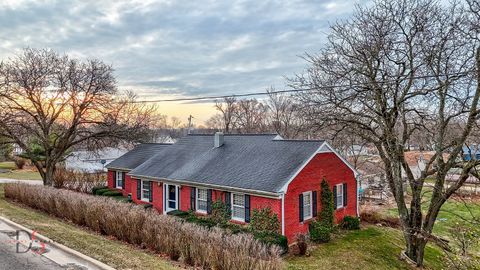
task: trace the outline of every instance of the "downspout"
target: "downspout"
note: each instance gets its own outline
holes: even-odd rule
[[[357,217],[360,217],[359,208],[359,191],[360,187],[359,183],[360,179],[360,175],[356,175],[355,177],[356,181],[356,187],[357,185],[356,192],[356,209]]]
[[[162,201],[163,208],[162,206],[163,210],[162,214],[165,215],[166,215],[166,202],[167,204],[166,195],[166,190],[165,185],[167,184],[163,183],[162,184],[162,192],[163,196],[162,194],[163,199],[162,197],[163,203]]]
[[[281,195],[281,204],[282,202],[281,209],[281,214],[282,216],[281,221],[281,225],[282,235],[285,235],[285,195],[283,192]]]

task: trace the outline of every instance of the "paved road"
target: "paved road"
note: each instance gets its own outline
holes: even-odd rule
[[[0,178],[0,183],[15,183],[15,182],[31,184],[39,185],[43,184],[43,182],[39,180],[18,180],[12,179]]]
[[[30,251],[26,253],[16,253],[16,247],[11,238],[4,233],[0,232],[0,270],[55,270],[66,269],[61,267],[52,261],[43,256],[34,253]]]

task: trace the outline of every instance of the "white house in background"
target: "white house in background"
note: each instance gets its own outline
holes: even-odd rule
[[[12,152],[14,156],[17,156],[23,153],[25,151],[17,144],[15,143],[11,146],[13,146],[13,150]]]
[[[352,145],[346,148],[346,155],[347,157],[352,156],[364,156],[369,155],[368,148],[366,145]]]
[[[118,158],[127,152],[128,152],[128,149],[122,148],[114,148],[108,147],[103,149],[96,152],[90,151],[77,151],[73,152],[68,156],[65,161],[65,168],[69,170],[88,172],[90,173],[107,171],[105,167],[107,165],[112,161]]]
[[[154,139],[154,143],[161,143],[172,144],[176,142],[177,141],[170,136],[168,135],[162,135],[158,136],[158,137]]]

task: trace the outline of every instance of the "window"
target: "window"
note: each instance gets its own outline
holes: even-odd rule
[[[116,171],[116,188],[121,188],[119,189],[123,188],[123,184],[124,178],[123,180],[124,173],[119,171]]]
[[[337,209],[342,208],[344,205],[344,198],[343,193],[344,195],[343,188],[343,184],[339,184],[337,185],[336,186],[336,199]]]
[[[205,189],[201,189],[197,188],[197,195],[196,210],[199,212],[203,213],[207,213],[207,190]]]
[[[232,193],[232,219],[243,222],[245,221],[245,195]]]
[[[312,218],[312,192],[310,191],[308,192],[304,192],[303,195],[303,219],[306,220]]]
[[[142,180],[141,191],[141,200],[146,201],[148,202],[150,199],[150,188],[151,186],[150,181],[146,181]]]

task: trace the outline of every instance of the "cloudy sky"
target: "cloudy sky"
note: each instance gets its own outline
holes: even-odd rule
[[[299,56],[306,52],[314,53],[323,45],[330,23],[349,16],[354,7],[355,0],[325,0],[313,1],[291,0],[280,1],[254,0],[195,1],[169,0],[110,1],[102,0],[54,1],[0,0],[0,58],[5,59],[25,47],[42,48],[51,48],[78,58],[98,58],[109,64],[113,65],[120,89],[134,90],[142,100],[158,98],[187,97],[226,94],[260,92],[271,86],[281,89],[285,87],[284,77],[301,72],[306,63]],[[179,116],[184,122],[190,113],[200,122],[206,120],[214,111],[211,103],[194,104],[160,103],[160,110],[166,114]]]

